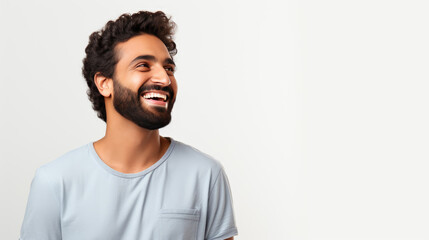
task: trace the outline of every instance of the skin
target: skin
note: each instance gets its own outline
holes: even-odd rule
[[[155,163],[164,155],[170,144],[169,140],[159,135],[159,129],[151,130],[140,127],[117,112],[113,105],[114,91],[113,78],[107,78],[98,73],[94,77],[95,83],[100,93],[104,96],[107,116],[106,129],[105,136],[94,143],[94,147],[97,153],[106,164],[117,171],[125,173],[136,173],[146,169]],[[130,38],[127,42],[117,44],[115,51],[119,60],[115,68],[115,80],[138,95],[138,90],[144,85],[157,85],[164,87],[171,85],[174,95],[171,101],[174,103],[177,95],[177,84],[174,73],[170,70],[176,66],[166,62],[167,59],[171,59],[168,50],[161,40],[152,35],[144,34]],[[150,111],[155,114],[166,114],[154,107],[142,102],[142,107]],[[144,59],[132,62],[135,58],[144,55],[152,55],[156,59],[152,60]],[[225,240],[232,240],[235,238],[232,237]]]
[[[159,129],[151,130],[140,127],[117,112],[113,105],[114,92],[113,87],[113,79],[105,77],[98,73],[94,77],[95,84],[97,85],[98,89],[105,99],[107,122],[105,136],[94,143],[94,147],[97,153],[104,162],[112,168],[120,172],[127,173],[134,173],[142,171],[155,163],[163,156],[170,144],[169,140],[159,135]],[[170,85],[170,80],[174,95],[174,102],[177,95],[177,83],[174,75],[169,71],[174,65],[164,63],[166,59],[171,58],[166,47],[161,40],[152,35],[145,34],[133,37],[127,41],[117,44],[115,50],[119,60],[115,68],[115,74],[114,78],[123,86],[131,90],[138,96],[138,91],[144,84],[151,85],[158,85],[162,87]],[[142,102],[142,107],[156,114],[162,114],[154,107]],[[152,61],[143,59],[133,62],[136,57],[143,55],[151,55],[156,58]],[[144,63],[151,65],[148,68]]]

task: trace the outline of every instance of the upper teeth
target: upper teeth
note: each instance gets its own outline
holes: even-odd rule
[[[165,101],[167,98],[167,96],[163,94],[157,93],[146,93],[143,97],[146,99],[151,98],[158,97],[156,98],[161,98]]]

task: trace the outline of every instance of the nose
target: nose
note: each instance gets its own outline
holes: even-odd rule
[[[167,86],[171,84],[171,81],[169,76],[163,66],[157,66],[157,67],[153,69],[153,74],[151,78],[151,81],[155,83],[160,85]]]

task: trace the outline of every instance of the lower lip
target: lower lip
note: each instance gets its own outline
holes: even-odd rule
[[[166,108],[168,104],[168,102],[154,100],[150,99],[146,99],[142,97],[143,101],[144,101],[149,104],[151,105],[155,105],[164,107]]]

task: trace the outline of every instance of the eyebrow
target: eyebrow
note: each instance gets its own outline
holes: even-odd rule
[[[139,60],[143,60],[142,59],[156,62],[156,60],[155,56],[151,55],[141,55],[139,56],[138,56],[131,61],[130,65]],[[163,63],[166,64],[171,64],[175,66],[176,66],[175,62],[170,58],[166,58]]]

